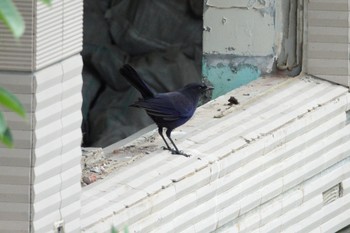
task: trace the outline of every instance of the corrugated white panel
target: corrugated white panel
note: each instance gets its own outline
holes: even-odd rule
[[[82,39],[83,27],[82,25],[83,21],[83,1],[79,0],[64,0],[64,23],[63,21],[64,29],[64,33],[63,37],[64,41],[63,48],[63,53],[65,57],[70,56],[81,51],[82,47],[83,37]]]
[[[82,31],[83,9],[83,0],[58,0],[52,1],[52,5],[48,6],[36,0],[15,0],[14,2],[23,16],[26,25],[26,29],[24,35],[19,40],[15,40],[9,31],[0,23],[0,70],[19,71],[34,71],[46,67],[80,52],[82,49]]]
[[[325,206],[320,191],[325,191],[332,185],[336,184],[344,179],[342,176],[349,176],[349,171],[350,160],[348,158],[327,169],[323,172],[302,184],[299,188],[288,191],[281,198],[277,198],[272,202],[282,205],[291,198],[295,201],[295,205],[277,216],[270,222],[266,224],[263,224],[253,232],[274,232],[278,231],[289,232],[335,232],[348,224],[350,219],[348,216],[345,220],[342,216],[349,208],[350,202],[350,195],[344,195],[339,199]],[[261,213],[265,213],[272,205],[268,202],[266,205],[262,205],[260,211]],[[306,199],[299,193],[306,189],[311,195]],[[326,230],[323,226],[331,224],[333,229],[331,230]],[[338,224],[330,223],[335,219],[343,219]],[[300,199],[294,200],[293,196],[298,195]],[[229,229],[233,229],[228,227],[227,231],[221,231],[224,232],[229,232]],[[246,216],[241,217],[245,218]]]
[[[81,94],[82,82],[81,72],[82,68],[82,61],[79,54],[35,73],[30,76],[26,73],[1,73],[0,78],[0,85],[13,91],[24,101],[27,114],[27,120],[16,117],[14,113],[3,109],[11,127],[15,142],[13,149],[9,149],[0,144],[0,203],[7,203],[11,208],[1,208],[0,214],[8,217],[0,219],[7,220],[5,224],[0,224],[0,233],[18,229],[15,222],[27,223],[27,228],[21,232],[29,232],[29,222],[33,221],[31,232],[53,232],[53,222],[63,219],[73,232],[79,232],[80,225],[71,225],[80,221],[80,208],[68,209],[72,207],[80,206],[80,184],[81,168],[80,164],[81,154],[80,146],[81,140],[81,108],[82,98]],[[26,205],[27,209],[15,208],[19,203]]]
[[[319,10],[336,11],[347,11],[348,9],[348,0],[335,0],[331,1],[327,0],[313,0],[309,1],[309,9],[312,10]]]
[[[33,74],[31,73],[11,72],[5,72],[1,71],[0,74],[0,78],[1,86],[15,94],[32,94],[34,91],[34,83]],[[26,97],[29,99],[31,98]]]
[[[309,9],[308,12],[308,25],[312,26],[329,27],[337,27],[341,28],[348,29],[348,25],[349,26],[347,21],[349,13],[348,11],[329,11],[326,9],[320,11],[316,10],[313,10]]]
[[[58,59],[62,57],[63,42],[63,35],[64,31],[63,24],[64,19],[63,16],[63,6],[62,1],[53,1],[51,7],[47,7],[47,6],[41,3],[37,3],[36,11],[37,15],[36,20],[36,27],[34,31],[35,35],[36,44],[36,48],[35,67],[40,68],[46,65],[51,64]]]
[[[347,43],[324,43],[326,42],[321,43],[313,42],[309,42],[307,47],[308,51],[307,51],[309,60],[310,59],[323,59],[330,60],[334,59],[347,60],[348,58],[349,51],[349,47]]]
[[[339,27],[324,27],[320,26],[314,27],[309,25],[308,30],[308,41],[311,42],[322,43],[326,43],[328,44],[331,40],[331,42],[343,45],[343,46],[349,43],[350,39],[348,35],[348,31],[343,28]]]
[[[81,124],[81,113],[80,111],[82,99],[81,93],[82,83],[81,73],[82,63],[80,56],[76,56],[68,59],[61,63],[62,74],[60,78],[60,82],[47,89],[60,90],[57,92],[53,91],[44,95],[37,94],[36,111],[36,115],[41,119],[35,119],[37,123],[34,134],[36,149],[34,152],[35,159],[34,164],[33,182],[36,184],[33,187],[34,201],[38,206],[34,206],[34,220],[33,229],[37,232],[48,232],[52,231],[52,224],[59,219],[64,219],[65,223],[75,222],[79,220],[79,209],[69,210],[70,214],[63,215],[62,209],[68,206],[80,205],[80,183],[81,169],[80,162],[81,154],[80,150],[81,134],[80,126]],[[50,100],[46,105],[41,103]],[[55,214],[55,210],[59,213],[59,217]],[[47,97],[53,93],[52,98]],[[55,111],[50,107],[55,106]],[[79,230],[79,225],[74,227]],[[43,109],[38,109],[41,105]],[[59,101],[56,100],[56,94]],[[42,91],[46,93],[46,89]],[[51,119],[47,121],[44,119]]]
[[[349,52],[349,23],[348,19],[350,14],[349,3],[347,0],[339,0],[335,1],[329,0],[310,0],[307,5],[307,27],[305,31],[307,40],[305,53],[306,57],[305,64],[305,71],[308,73],[327,80],[347,86],[349,86],[350,75]]]
[[[22,15],[24,20],[26,29],[23,36],[19,40],[15,40],[14,38],[7,28],[2,24],[0,24],[0,70],[33,70],[34,54],[34,41],[33,30],[35,23],[33,18],[34,12],[33,3],[34,5],[35,0],[14,0],[14,2],[18,8]]]
[[[85,232],[109,232],[111,223],[122,229],[126,224],[131,232],[251,232],[260,230],[264,232],[279,232],[285,229],[298,229],[302,232],[307,232],[329,217],[328,213],[320,214],[324,209],[322,193],[340,182],[350,177],[350,173],[347,169],[350,151],[350,133],[349,126],[345,127],[346,118],[345,113],[348,107],[349,95],[346,88],[323,81],[304,78],[286,80],[285,84],[272,88],[266,94],[231,111],[221,118],[210,118],[217,110],[235,91],[205,105],[196,113],[203,116],[193,120],[188,124],[196,127],[183,126],[187,140],[179,139],[177,143],[179,147],[192,154],[191,158],[175,156],[163,151],[146,156],[127,167],[120,170],[114,176],[85,188],[82,201],[82,225]],[[314,214],[320,216],[300,226],[299,222]],[[342,215],[341,209],[329,213]],[[332,225],[340,229],[342,224]],[[330,204],[339,202],[342,198]]]
[[[53,1],[53,6],[48,7],[40,3],[37,4],[37,13],[36,38],[36,69],[39,69],[48,65],[78,53],[82,50],[82,31],[83,9],[83,1],[79,0],[61,0],[59,1]]]
[[[316,76],[321,75],[327,75],[332,76],[330,75],[341,76],[346,76],[348,69],[350,60],[342,59],[321,59],[323,58],[317,59],[309,58],[308,61],[308,72]]]

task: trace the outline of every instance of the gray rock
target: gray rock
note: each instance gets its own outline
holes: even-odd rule
[[[90,59],[91,65],[96,71],[99,75],[99,79],[104,83],[111,88],[116,91],[125,91],[129,86],[125,80],[121,76],[119,72],[120,67],[124,64],[127,59],[127,55],[116,46],[112,45],[108,45],[104,46],[101,46],[92,53]]]
[[[144,1],[134,0],[123,1],[113,7],[105,14],[111,26],[110,30],[113,41],[131,56],[137,56],[149,53],[155,50],[163,50],[169,47],[174,47],[181,48],[188,44],[201,44],[202,38],[202,21],[194,18],[189,13],[188,5],[187,1],[142,0]]]
[[[83,116],[83,124],[84,146],[93,146],[104,147],[116,142],[145,127],[153,122],[143,110],[129,107],[140,95],[135,89],[131,87],[119,73],[119,68],[125,63],[130,63],[150,85],[158,92],[164,92],[177,89],[188,83],[201,81],[202,41],[202,1],[196,0],[179,0],[175,1],[153,0],[84,0],[84,43],[82,55],[84,62],[84,76],[83,96],[84,100],[82,108]]]

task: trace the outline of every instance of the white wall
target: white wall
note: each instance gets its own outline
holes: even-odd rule
[[[215,54],[243,56],[268,56],[274,54],[275,40],[275,0],[259,1],[240,0],[236,1],[226,0],[208,0],[204,2],[204,13],[203,18],[204,22],[203,47],[204,54]]]
[[[263,74],[270,74],[273,70],[277,49],[276,38],[277,33],[275,19],[276,6],[275,0],[260,1],[242,0],[237,1],[223,0],[204,0],[203,27],[203,57],[202,72],[204,77],[210,81],[215,88],[213,94],[214,98],[226,93],[231,90],[257,79]]]
[[[179,148],[193,155],[189,158],[174,155],[160,149],[117,171],[112,177],[84,188],[82,203],[82,220],[83,232],[109,232],[112,224],[121,229],[128,225],[130,232],[261,232],[334,232],[350,224],[349,208],[350,204],[350,133],[349,126],[346,122],[346,113],[350,108],[350,97],[346,88],[323,81],[306,77],[297,78],[271,78],[256,80],[249,85],[235,90],[200,107],[192,121],[173,132]],[[231,96],[235,96],[242,104],[229,108],[224,105]],[[326,197],[325,192],[340,183],[343,193],[333,192],[332,198]],[[134,145],[140,148],[149,145],[141,140],[137,140]],[[154,132],[141,137],[153,137]],[[156,140],[152,144],[163,143]]]
[[[12,34],[0,23],[0,86],[14,93],[24,105],[26,113],[26,120],[20,118],[9,110],[1,108],[12,131],[14,142],[14,148],[7,148],[0,143],[0,232],[8,233],[25,232],[46,233],[55,231],[54,224],[62,220],[65,232],[80,232],[80,225],[81,167],[80,163],[81,155],[81,116],[82,60],[79,54],[82,47],[82,21],[83,5],[81,0],[54,0],[51,6],[47,6],[38,1],[14,0],[24,18],[27,27],[24,36],[17,40],[13,38]]]
[[[321,1],[315,0],[310,0],[306,6],[306,13],[305,48],[304,70],[308,73],[327,80],[338,83],[345,86],[349,86],[350,80],[349,45],[350,40],[349,31],[350,26],[348,21],[350,13],[349,1],[345,0],[340,0],[336,1],[328,0]]]

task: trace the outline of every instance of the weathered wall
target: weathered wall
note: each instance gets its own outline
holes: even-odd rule
[[[242,0],[237,1],[223,0],[207,0],[204,4],[204,12],[203,17],[204,21],[203,46],[203,75],[211,81],[215,85],[214,98],[226,92],[251,81],[257,78],[263,73],[271,73],[275,55],[275,0],[260,1]]]
[[[274,24],[275,4],[274,0],[261,1],[255,0],[256,1],[241,0],[237,1],[227,0],[206,0],[204,7],[204,31],[205,29],[204,45],[203,52],[210,54],[234,54],[240,56],[267,56],[273,54],[274,40]]]
[[[295,76],[299,74],[301,70],[302,56],[303,2],[289,0],[281,1],[269,0],[265,1],[255,0],[243,0],[235,1],[225,0],[221,1],[217,0],[207,0],[204,4],[204,16],[203,51],[204,55],[203,62],[203,75],[215,85],[214,97],[218,96],[258,78],[259,76],[272,73],[284,73],[290,76]]]

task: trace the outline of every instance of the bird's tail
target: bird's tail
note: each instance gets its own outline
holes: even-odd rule
[[[135,69],[128,64],[124,64],[120,69],[120,73],[124,76],[126,80],[140,92],[144,99],[145,98],[150,98],[154,96],[154,94],[152,90],[149,87],[142,79],[138,74]]]

